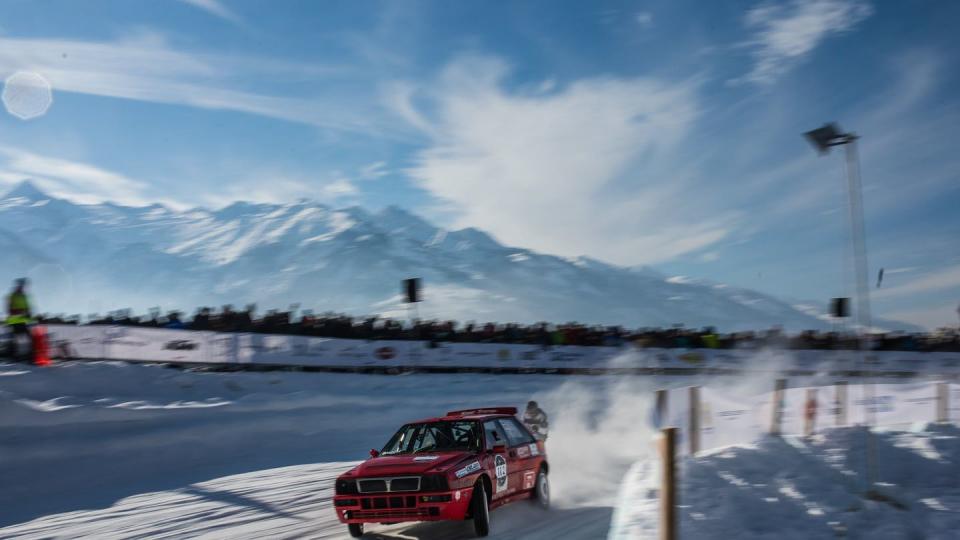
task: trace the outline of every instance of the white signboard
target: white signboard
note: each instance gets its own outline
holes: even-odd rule
[[[736,399],[709,388],[701,388],[700,393],[700,416],[701,448],[706,449],[753,441],[760,437],[769,427],[769,416],[763,416],[764,407],[762,399],[747,397],[743,399]]]

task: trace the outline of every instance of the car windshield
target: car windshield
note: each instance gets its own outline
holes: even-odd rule
[[[409,424],[404,426],[396,432],[379,455],[393,455],[439,451],[462,450],[479,451],[481,446],[480,430],[478,424],[472,421],[440,421],[436,422]]]

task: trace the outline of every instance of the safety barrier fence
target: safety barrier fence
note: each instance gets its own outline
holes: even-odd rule
[[[753,441],[767,433],[785,435],[809,435],[827,428],[857,425],[892,426],[921,422],[960,422],[960,385],[941,381],[931,382],[853,384],[841,381],[829,386],[787,387],[785,379],[777,379],[771,392],[745,397],[736,396],[713,388],[696,386],[656,391],[651,421],[653,428],[675,427],[678,431],[678,449],[685,454]]]
[[[642,349],[633,347],[567,346],[544,347],[539,345],[485,343],[433,343],[421,341],[367,340],[247,333],[230,333],[118,326],[90,326],[48,325],[53,356],[74,358],[263,367],[280,366],[351,371],[410,370],[432,371],[461,370],[579,373],[735,374],[745,370],[783,373],[791,376],[827,372],[836,375],[870,373],[894,376],[913,376],[919,374],[937,374],[960,378],[960,353],[883,351],[870,353],[864,360],[856,351],[801,350],[797,351],[690,349]]]

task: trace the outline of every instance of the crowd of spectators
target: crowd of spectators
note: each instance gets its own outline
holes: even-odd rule
[[[88,318],[87,325],[118,325],[228,332],[246,332],[373,340],[421,340],[434,342],[535,344],[542,345],[620,346],[627,344],[645,348],[701,348],[734,349],[773,347],[789,349],[855,349],[859,347],[858,337],[850,332],[806,331],[791,335],[778,328],[761,331],[721,333],[712,328],[692,329],[678,325],[672,328],[649,328],[629,329],[619,326],[586,325],[574,322],[561,324],[539,323],[531,325],[442,321],[416,320],[409,322],[375,316],[357,317],[332,313],[317,315],[307,309],[300,312],[271,310],[259,317],[253,304],[238,311],[228,304],[218,312],[206,307],[200,309],[189,319],[184,318],[182,313],[172,312],[162,315],[158,309],[146,316],[134,317],[129,310],[115,312],[105,317],[95,315]],[[873,333],[866,342],[871,350],[931,351],[960,351],[960,333],[955,329],[942,329],[932,333]],[[80,324],[80,316],[66,317],[41,317],[41,322]]]

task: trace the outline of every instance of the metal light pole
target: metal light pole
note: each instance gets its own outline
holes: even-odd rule
[[[859,370],[862,374],[866,363],[867,335],[871,327],[867,258],[865,242],[865,226],[859,158],[857,147],[858,136],[852,133],[843,133],[836,124],[828,123],[822,127],[803,134],[822,156],[835,146],[845,146],[848,184],[848,196],[856,289],[856,313],[858,344],[858,358]],[[876,475],[876,465],[874,443],[870,428],[876,422],[873,409],[874,391],[873,383],[868,379],[864,383],[867,425],[865,466],[867,483],[865,494],[867,498],[875,499],[879,496],[874,490]]]

